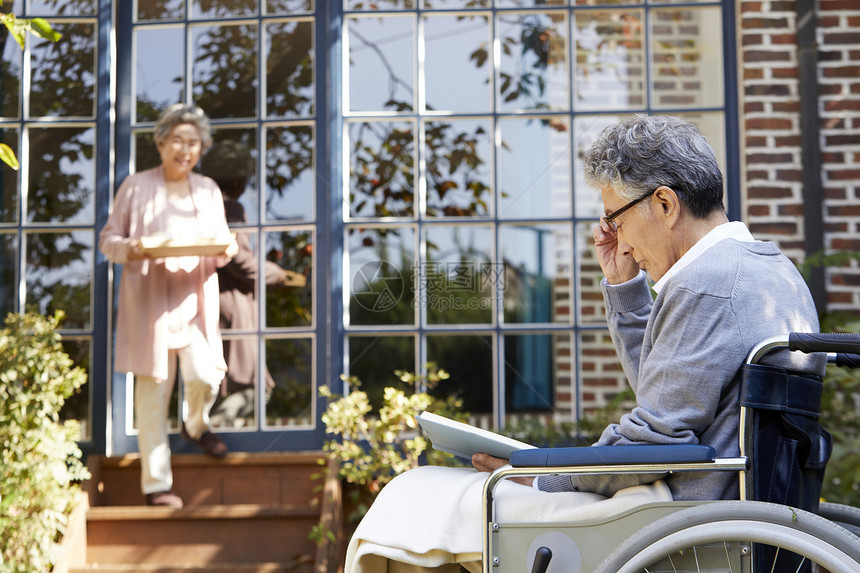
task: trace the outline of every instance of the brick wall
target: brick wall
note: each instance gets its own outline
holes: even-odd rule
[[[818,35],[820,68],[819,77],[821,100],[820,110],[822,127],[823,183],[826,198],[825,211],[826,246],[835,251],[851,250],[860,254],[860,3],[855,0],[821,0],[819,4],[819,31]],[[849,265],[828,269],[828,308],[833,311],[848,310],[860,314],[860,261],[854,260]]]
[[[774,241],[795,261],[804,260],[804,247],[801,149],[796,4],[789,0],[758,1],[739,0],[739,72],[741,80],[741,129],[743,146],[745,206],[742,214],[757,237]],[[818,0],[818,18],[820,143],[822,155],[822,181],[824,197],[825,248],[829,251],[852,251],[860,254],[860,4],[855,0]],[[860,264],[855,260],[827,269],[828,310],[849,311],[860,315]]]

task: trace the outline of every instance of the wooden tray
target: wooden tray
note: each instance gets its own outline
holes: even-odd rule
[[[150,236],[140,238],[140,244],[143,252],[154,258],[165,257],[192,256],[212,256],[223,255],[228,247],[233,242],[233,237],[227,238],[215,238],[199,237],[175,238]]]

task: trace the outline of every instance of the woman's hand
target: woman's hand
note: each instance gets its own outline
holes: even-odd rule
[[[229,258],[233,257],[239,253],[239,246],[234,234],[232,242],[228,246],[225,251],[225,256]]]
[[[139,240],[133,240],[129,246],[127,254],[127,261],[136,261],[144,259],[149,257],[143,250]]]
[[[494,457],[487,454],[477,453],[472,456],[471,460],[473,467],[479,471],[486,472],[491,472],[509,463],[508,460]],[[508,478],[512,481],[528,486],[532,487],[535,477],[523,476],[525,477],[516,477]]]
[[[620,284],[636,277],[640,270],[634,259],[623,250],[620,246],[617,232],[601,219],[593,228],[593,236],[598,262],[609,284]]]

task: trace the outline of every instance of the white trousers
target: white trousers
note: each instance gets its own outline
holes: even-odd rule
[[[186,347],[169,351],[168,380],[162,380],[147,376],[135,376],[134,407],[138,430],[138,446],[141,458],[141,490],[146,494],[172,490],[173,478],[170,460],[171,454],[168,435],[168,410],[177,371],[177,361],[183,382],[184,398],[182,415],[187,433],[194,439],[198,439],[205,431],[210,430],[209,412],[216,399],[224,373],[215,366],[216,361],[204,336],[197,328],[192,328],[192,340]]]

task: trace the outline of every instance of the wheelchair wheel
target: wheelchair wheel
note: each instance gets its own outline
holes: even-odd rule
[[[821,503],[818,514],[838,524],[847,529],[856,535],[860,536],[860,509],[847,505],[832,503]]]
[[[856,573],[860,568],[860,539],[837,524],[812,513],[775,504],[746,501],[725,501],[705,504],[685,509],[660,519],[626,539],[596,568],[595,573],[672,572],[690,571],[694,572],[765,571],[826,571],[830,573]]]

